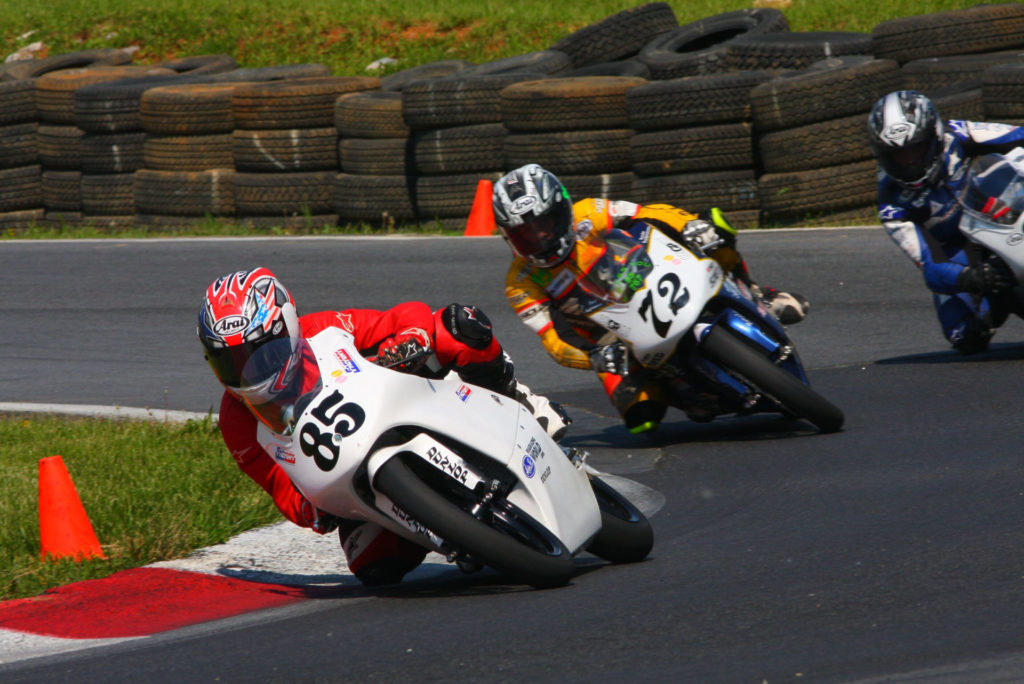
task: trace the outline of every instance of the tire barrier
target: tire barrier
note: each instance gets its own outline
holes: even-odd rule
[[[782,11],[764,7],[725,12],[680,25],[667,2],[637,5],[574,31],[548,48],[480,64],[454,59],[416,65],[378,78],[334,75],[321,63],[241,68],[230,55],[199,55],[139,66],[125,50],[89,50],[0,65],[0,228],[12,230],[40,219],[62,225],[85,222],[111,227],[141,225],[172,229],[214,217],[232,218],[256,229],[306,229],[356,221],[384,231],[410,223],[463,227],[479,182],[531,161],[558,173],[573,198],[604,196],[641,202],[672,202],[694,211],[716,204],[740,227],[871,218],[875,203],[875,168],[866,139],[866,116],[876,100],[889,91],[909,87],[929,94],[943,117],[1024,124],[1024,5],[1009,2],[882,21],[872,32],[792,32]]]

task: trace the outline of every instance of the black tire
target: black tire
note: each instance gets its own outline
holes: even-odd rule
[[[600,508],[602,524],[602,528],[586,548],[592,554],[614,563],[629,563],[643,561],[648,555],[654,543],[653,529],[645,515],[620,493],[596,476],[591,476],[590,481]]]
[[[416,129],[430,129],[454,126],[501,122],[502,118],[500,91],[507,86],[523,81],[546,78],[546,73],[518,71],[507,73],[463,76],[461,72],[449,77],[419,81],[410,84],[401,91],[402,116],[408,127]]]
[[[38,118],[35,103],[35,81],[31,79],[24,79],[13,81],[0,81],[0,125],[36,122]]]
[[[381,466],[375,477],[375,485],[414,519],[459,549],[500,572],[537,588],[560,586],[569,582],[575,571],[572,555],[562,543],[537,522],[513,508],[504,509],[506,514],[515,518],[515,523],[498,529],[477,519],[424,483],[402,460],[400,453]],[[511,536],[519,531],[525,533],[519,538]]]
[[[626,9],[575,31],[559,40],[551,47],[569,55],[575,68],[597,63],[622,59],[635,55],[651,40],[658,35],[676,28],[679,24],[672,7],[666,2],[653,2]]]
[[[732,70],[760,70],[803,69],[820,60],[835,56],[852,55],[871,55],[871,34],[854,32],[780,32],[761,34],[746,34],[727,44],[727,63]]]
[[[0,126],[0,168],[10,168],[37,164],[39,159],[38,148],[38,124],[32,122],[5,126]]]
[[[1019,3],[981,4],[964,9],[909,16],[881,22],[874,27],[872,34],[872,53],[877,57],[897,60],[902,63],[921,58],[988,52],[1010,49],[1024,44],[1024,7]]]
[[[750,102],[753,121],[758,130],[780,130],[857,114],[867,115],[876,101],[887,93],[902,88],[902,74],[898,64],[892,60],[879,60],[860,55],[823,59],[804,69],[783,74],[757,86],[750,91]]]
[[[640,176],[646,176],[732,169],[753,168],[754,160],[751,123],[738,122],[717,125],[697,126],[637,133],[633,135],[630,143],[632,168]]]
[[[877,174],[875,161],[870,159],[863,161],[791,172],[762,174],[757,180],[757,194],[766,220],[799,219],[809,215],[827,213],[870,205],[877,200]],[[835,192],[838,187],[842,192]]]
[[[767,132],[757,137],[757,145],[763,173],[776,173],[839,165],[871,159],[872,155],[869,145],[866,122],[867,114],[863,113],[786,129]]]
[[[844,416],[841,410],[795,377],[773,363],[741,340],[728,328],[714,325],[701,342],[701,348],[707,356],[729,370],[734,371],[751,383],[760,391],[768,395],[786,411],[813,424],[823,432],[836,432],[843,426]]]
[[[542,50],[513,56],[492,61],[469,67],[455,73],[459,76],[472,76],[506,74],[524,72],[539,73],[549,76],[559,75],[572,67],[572,61],[568,55],[557,50]]]
[[[251,129],[238,129],[233,132],[233,157],[236,170],[249,172],[316,171],[338,169],[338,131],[332,126],[321,128],[274,129],[259,130]]]
[[[724,211],[753,210],[759,208],[758,183],[753,169],[728,170],[643,177],[635,177],[632,190],[633,201],[642,204],[665,203],[689,208],[695,212],[705,207],[718,207]]]
[[[699,124],[718,124],[735,121],[749,121],[751,117],[751,92],[757,86],[771,78],[771,74],[766,71],[742,71],[738,72],[649,82],[630,89],[626,95],[629,126],[637,130],[670,129]]]
[[[330,76],[325,77],[241,84],[232,92],[231,109],[236,129],[277,129],[322,128],[334,125],[334,104],[339,96],[349,93],[380,88],[380,80],[374,77],[350,76]]]
[[[630,143],[632,131],[626,128],[606,130],[560,131],[533,133],[508,134],[504,141],[504,155],[506,167],[515,168],[530,163],[536,163],[558,175],[610,173],[628,171],[631,167]]]
[[[527,132],[625,128],[628,124],[626,93],[632,88],[647,83],[643,78],[612,76],[587,76],[583,77],[544,79],[513,84],[503,89],[500,94],[502,121],[510,131]]]
[[[949,87],[981,83],[984,74],[989,68],[1008,63],[1021,63],[1020,50],[1001,52],[926,58],[911,61],[902,66],[901,71],[904,80],[903,88],[920,91],[930,96],[935,91]],[[952,118],[942,112],[943,118]]]
[[[53,71],[100,66],[113,66],[129,64],[132,60],[132,53],[118,48],[104,48],[78,51],[51,56],[39,59],[28,59],[6,65],[0,66],[0,79],[7,80],[33,79]]]
[[[381,91],[398,92],[411,83],[418,81],[450,76],[463,71],[474,66],[472,62],[464,60],[455,59],[431,62],[401,70],[381,78]]]
[[[718,14],[685,24],[662,34],[647,43],[637,56],[637,60],[647,65],[650,70],[652,79],[661,80],[727,71],[727,44],[741,35],[759,34],[790,31],[788,21],[781,10],[770,8],[749,8]]]
[[[402,93],[395,91],[361,91],[337,97],[334,108],[334,124],[341,138],[401,138],[410,136],[410,129],[402,117]]]

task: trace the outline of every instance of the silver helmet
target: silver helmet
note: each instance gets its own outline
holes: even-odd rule
[[[574,246],[572,202],[567,191],[557,177],[537,164],[528,164],[505,175],[494,184],[492,199],[495,220],[503,236],[514,252],[535,267],[549,268],[567,259]]]
[[[868,117],[869,143],[873,153],[883,170],[899,184],[908,188],[918,188],[937,179],[942,164],[943,124],[933,103],[922,93],[911,90],[891,92],[877,101]]]

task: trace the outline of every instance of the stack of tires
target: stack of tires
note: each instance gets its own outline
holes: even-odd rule
[[[39,76],[35,84],[36,102],[40,123],[38,134],[39,154],[43,175],[42,181],[43,201],[48,217],[54,221],[87,222],[99,225],[126,225],[133,214],[130,173],[100,172],[91,167],[86,172],[82,164],[82,142],[87,132],[75,122],[74,95],[76,90],[95,84],[129,78],[172,74],[171,70],[125,65],[115,66],[99,66],[58,70]]]
[[[647,82],[643,78],[631,76],[572,76],[522,82],[507,87],[501,91],[502,120],[509,133],[504,142],[505,166],[510,169],[535,162],[558,176],[574,200],[589,197],[631,198],[633,175],[631,171],[630,144],[634,132],[628,126],[627,93]]]
[[[739,227],[756,226],[758,213],[757,182],[752,148],[750,96],[751,89],[771,78],[765,71],[739,71],[657,81],[632,89],[627,96],[629,123],[636,132],[630,143],[632,167],[636,175],[632,191],[633,200],[642,204],[669,203],[696,213],[715,205],[728,213],[731,221]]]
[[[335,101],[344,94],[379,89],[380,79],[371,77],[326,76],[318,78],[303,78],[241,85],[232,92],[231,105],[235,126],[232,145],[235,172],[233,182],[236,215],[243,223],[256,227],[318,227],[338,224],[332,193],[338,170],[338,142],[334,119]]]
[[[765,82],[751,92],[751,103],[761,174],[758,181],[758,191],[764,220],[768,225],[807,220],[854,220],[870,218],[875,204],[877,187],[875,164],[867,139],[867,116],[875,102],[886,93],[900,89],[903,79],[897,62],[864,56],[847,56],[823,60],[808,67]]]
[[[135,173],[134,194],[137,213],[136,220],[140,225],[172,228],[206,220],[211,217],[235,218],[235,208],[233,183],[235,172],[232,96],[236,89],[260,81],[323,76],[330,74],[326,66],[309,64],[199,73],[176,80],[173,84],[149,89],[142,96],[139,108],[145,135],[142,167]]]
[[[34,96],[34,81],[30,79],[0,81],[0,230],[16,228],[41,222],[44,217],[41,168],[39,164],[38,143],[38,127]]]
[[[341,223],[369,224],[373,229],[392,230],[398,225],[416,223],[417,212],[413,202],[415,180],[418,175],[415,150],[410,128],[403,118],[402,91],[409,84],[455,75],[474,65],[466,60],[445,60],[417,66],[394,73],[381,79],[381,89],[345,95],[336,99],[334,120],[338,135],[338,155],[340,171],[334,182],[334,205]]]
[[[985,120],[1024,126],[1024,60],[1001,64],[987,69],[983,72],[982,79],[983,105]]]

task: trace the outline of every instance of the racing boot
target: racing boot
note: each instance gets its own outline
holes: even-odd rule
[[[804,320],[809,310],[809,301],[802,295],[795,293],[780,291],[770,287],[763,287],[752,283],[751,289],[755,294],[765,305],[777,320],[784,325],[794,324]]]
[[[556,441],[560,440],[565,434],[572,421],[562,406],[556,402],[551,401],[547,397],[533,393],[529,388],[520,381],[514,381],[513,395],[516,400],[527,408],[549,436]]]

